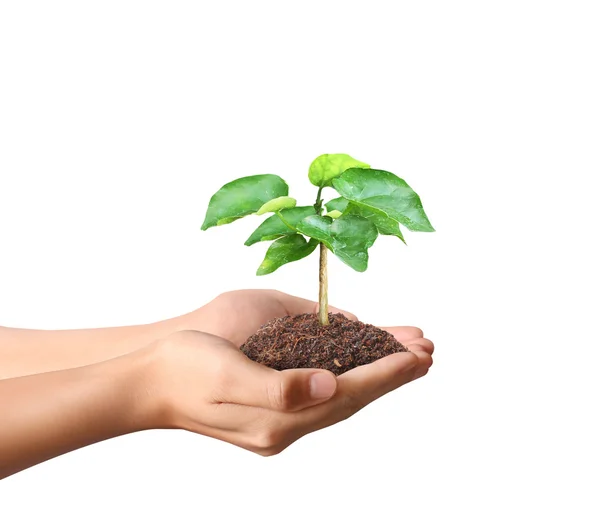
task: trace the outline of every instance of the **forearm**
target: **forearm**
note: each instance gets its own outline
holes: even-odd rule
[[[103,361],[132,352],[155,340],[162,338],[171,333],[185,328],[186,322],[183,316],[150,324],[122,327],[73,330],[35,330],[0,327],[0,380],[10,378],[79,367]]]
[[[84,367],[10,379],[0,380],[0,479],[11,474],[72,450],[113,437],[148,428],[152,420],[151,396],[147,387],[148,362],[152,359],[144,352],[139,352],[108,361]]]

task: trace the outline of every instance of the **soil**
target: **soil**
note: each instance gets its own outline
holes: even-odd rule
[[[241,351],[253,360],[277,370],[296,368],[318,368],[327,369],[337,375],[341,374],[358,366],[368,364],[378,359],[393,353],[406,351],[408,350],[389,333],[377,327],[360,322],[353,321],[340,314],[329,314],[330,324],[322,327],[315,314],[303,314],[296,316],[288,316],[272,320],[263,326],[241,346]]]

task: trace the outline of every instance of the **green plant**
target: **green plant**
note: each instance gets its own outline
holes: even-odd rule
[[[313,206],[297,206],[297,201],[289,195],[288,185],[280,176],[268,174],[244,177],[226,184],[211,198],[201,230],[230,223],[247,215],[273,213],[252,234],[244,244],[249,246],[261,241],[274,240],[257,272],[259,276],[271,273],[283,265],[307,257],[319,246],[320,250],[319,285],[319,319],[322,325],[328,324],[327,269],[327,250],[331,251],[343,262],[359,272],[366,271],[368,263],[368,250],[380,234],[396,236],[405,243],[399,224],[412,231],[430,232],[434,230],[423,209],[420,198],[404,180],[389,172],[375,169],[345,154],[324,154],[314,160],[309,169],[309,181],[319,189]],[[322,197],[325,188],[333,188],[340,196],[325,203]]]

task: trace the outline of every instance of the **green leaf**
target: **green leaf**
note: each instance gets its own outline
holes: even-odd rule
[[[398,237],[402,242],[406,243],[397,221],[380,212],[375,211],[363,206],[360,206],[351,202],[344,213],[350,215],[355,215],[363,217],[371,221],[375,225],[380,235],[390,235]]]
[[[216,193],[211,198],[203,225],[202,230],[232,222],[247,215],[257,212],[266,203],[271,200],[288,194],[288,186],[283,179],[276,175],[267,174],[244,177],[231,182],[225,185]]]
[[[332,179],[338,177],[346,170],[352,168],[369,168],[370,166],[357,160],[346,154],[323,154],[315,159],[310,166],[309,171],[309,179],[313,185],[321,187],[331,186]]]
[[[307,242],[303,235],[295,234],[283,237],[273,242],[267,251],[265,258],[257,271],[257,275],[261,276],[272,273],[284,264],[299,260],[309,255],[315,250],[318,245],[318,241],[312,239]]]
[[[329,249],[333,251],[333,237],[331,233],[331,226],[334,220],[329,217],[314,214],[303,219],[297,225],[298,231],[325,244]]]
[[[361,207],[365,207],[387,216],[403,225],[412,231],[430,232],[435,231],[425,213],[420,198],[404,180],[387,171],[379,170],[366,170],[358,168],[353,168],[346,171],[332,182],[333,186],[340,195]]]
[[[374,243],[378,235],[377,229],[373,223],[364,217],[344,214],[340,218],[333,220],[329,217],[313,215],[302,220],[298,225],[298,230],[304,234],[322,242],[337,256],[345,263],[359,272],[366,270],[368,263],[368,250]]]
[[[336,210],[343,213],[346,209],[348,205],[349,201],[343,197],[339,197],[329,201],[325,205],[328,211],[332,211]]]
[[[335,220],[331,226],[331,233],[334,239],[333,252],[337,256],[345,263],[357,271],[362,272],[366,270],[368,265],[368,250],[374,243],[378,235],[377,229],[373,223],[364,217],[343,214],[343,216]]]
[[[297,234],[297,232],[284,223],[276,213],[268,218],[253,232],[245,243],[245,245],[250,246],[258,242],[263,241],[273,240],[282,236]],[[315,209],[312,205],[307,207],[297,207],[281,210],[280,214],[290,226],[295,228],[300,221],[306,217],[315,213]]]
[[[283,196],[271,200],[265,203],[256,213],[258,215],[262,215],[266,213],[272,212],[276,212],[286,208],[291,208],[295,207],[297,202],[294,198],[287,196]]]
[[[333,218],[331,219],[336,219],[340,217],[342,214],[343,213],[338,210],[327,211],[327,216]]]
[[[352,214],[366,218],[375,224],[379,233],[383,235],[391,235],[396,236],[406,243],[399,227],[399,223],[379,211],[376,211],[366,206],[361,206],[349,201],[343,197],[339,197],[330,201],[326,205],[329,216],[336,211],[348,214]]]

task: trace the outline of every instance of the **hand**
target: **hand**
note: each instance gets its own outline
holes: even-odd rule
[[[263,323],[274,317],[316,310],[316,303],[273,291],[243,291],[224,294],[205,307],[183,317],[135,327],[42,332],[0,327],[0,363],[12,366],[0,373],[0,406],[6,415],[0,428],[0,478],[80,447],[143,429],[173,427],[187,429],[230,442],[264,455],[276,454],[303,435],[347,418],[378,397],[426,373],[431,363],[432,345],[417,328],[406,327],[386,328],[412,352],[395,354],[337,377],[324,370],[300,369],[279,372],[250,361],[237,347]],[[199,330],[208,327],[220,335],[230,335],[235,344],[217,336],[195,331],[176,332],[182,327]]]
[[[216,336],[196,331],[178,332],[150,346],[141,353],[151,353],[151,365],[145,390],[156,402],[150,427],[184,429],[226,441],[265,456],[278,453],[304,435],[346,419],[382,395],[426,374],[431,364],[432,343],[419,337],[419,329],[390,328],[396,337],[408,343],[410,352],[394,354],[368,365],[358,367],[336,378],[331,372],[318,369],[297,369],[277,371],[253,362],[240,352],[234,344]]]
[[[179,328],[197,330],[217,335],[234,343],[239,347],[264,324],[273,319],[290,315],[297,315],[305,313],[318,313],[318,303],[290,295],[274,290],[239,290],[223,293],[203,307],[179,318]],[[357,316],[330,306],[330,311],[336,313],[342,313],[353,320],[357,320]]]

